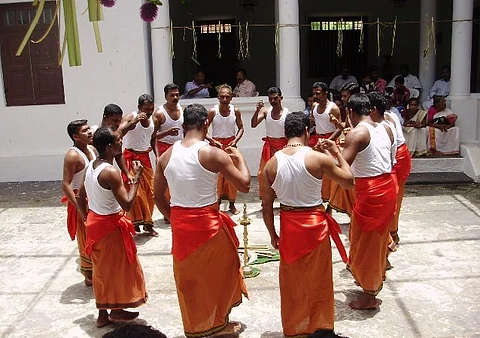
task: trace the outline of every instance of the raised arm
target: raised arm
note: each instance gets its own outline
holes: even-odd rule
[[[128,131],[133,130],[139,121],[147,119],[147,115],[143,112],[139,112],[139,113],[135,115],[131,113],[123,117],[122,121],[117,131],[122,137],[125,136]]]
[[[251,128],[255,128],[265,119],[267,110],[264,106],[264,105],[263,101],[261,101],[257,103],[256,109],[251,119]]]

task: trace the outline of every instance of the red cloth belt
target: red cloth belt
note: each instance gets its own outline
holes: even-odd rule
[[[230,143],[235,140],[235,136],[230,136],[232,137],[224,138],[220,138],[214,137],[213,139],[221,143],[222,145],[222,149],[223,149],[227,148]]]
[[[333,136],[333,132],[331,133],[323,134],[319,134],[311,135],[308,144],[308,146],[312,148],[315,146],[320,138],[328,139],[332,134]]]
[[[140,161],[143,166],[145,167],[152,168],[152,165],[150,160],[149,151],[147,152],[135,152],[131,150],[127,149],[125,149],[123,153],[125,160],[127,168],[131,173],[133,169],[133,161]],[[127,177],[125,176],[123,172],[122,173],[122,178],[125,183],[127,181]]]
[[[286,146],[287,142],[287,138],[272,138],[267,136],[261,139],[264,141],[264,146],[263,146],[261,158],[266,162],[279,150]]]
[[[172,232],[172,253],[175,258],[180,261],[188,257],[191,253],[214,237],[225,224],[234,239],[237,248],[239,243],[234,230],[235,223],[226,213],[216,210],[212,205],[198,208],[187,208],[175,206],[171,208],[170,217]]]
[[[100,215],[90,210],[87,215],[86,230],[87,239],[85,245],[85,253],[91,256],[93,245],[117,229],[120,228],[121,233],[125,250],[129,263],[132,263],[137,251],[136,245],[133,237],[136,233],[132,222],[121,212],[116,214],[104,215]]]
[[[280,214],[280,239],[279,248],[282,260],[288,263],[292,263],[302,257],[312,252],[325,237],[329,234],[333,240],[338,250],[343,261],[347,264],[348,258],[344,246],[339,236],[341,232],[341,228],[331,215],[327,214],[323,208],[314,207],[316,208],[305,208],[288,211],[281,209]]]
[[[355,178],[355,187],[356,199],[352,213],[354,217],[363,231],[377,231],[382,234],[387,226],[396,213],[397,193],[398,186],[396,180],[396,175],[388,173],[379,176],[362,178]]]
[[[157,150],[158,154],[157,155],[159,156],[169,149],[173,144],[160,141],[161,140],[157,140]]]
[[[410,153],[406,144],[404,144],[397,148],[396,157],[397,162],[394,168],[398,181],[405,182],[410,174],[412,167],[412,162]]]

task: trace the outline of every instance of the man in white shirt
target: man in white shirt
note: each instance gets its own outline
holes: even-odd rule
[[[358,84],[357,80],[354,76],[350,75],[347,67],[344,67],[341,72],[341,74],[333,78],[332,82],[330,84],[329,89],[339,92],[343,85],[347,83],[353,82],[357,84]]]
[[[257,96],[257,93],[255,84],[251,81],[247,79],[247,73],[245,69],[241,68],[237,70],[236,80],[237,78],[237,84],[234,89],[233,93],[235,97],[250,97]]]
[[[422,88],[421,82],[419,80],[415,75],[410,74],[409,68],[409,64],[401,64],[400,67],[400,74],[397,75],[388,83],[387,88],[391,88],[392,92],[395,87],[395,79],[399,76],[403,76],[405,81],[404,84],[408,89],[416,89],[420,91]]]
[[[429,96],[427,101],[423,102],[422,105],[423,109],[428,110],[433,104],[433,97],[437,95],[438,96],[442,96],[447,97],[450,93],[450,68],[447,64],[441,68],[440,77],[433,85],[429,92]]]
[[[205,74],[202,70],[198,70],[194,73],[194,77],[193,81],[187,82],[185,86],[185,90],[183,98],[187,99],[196,98],[209,98],[210,96],[208,88],[212,89],[213,84],[211,83],[205,84],[204,82],[205,78]]]

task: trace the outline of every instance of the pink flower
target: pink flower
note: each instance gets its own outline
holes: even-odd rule
[[[158,7],[155,3],[151,2],[145,2],[140,8],[140,16],[144,21],[148,22],[152,22],[156,17],[158,13]]]
[[[116,0],[100,0],[100,3],[105,7],[112,7],[116,4]]]

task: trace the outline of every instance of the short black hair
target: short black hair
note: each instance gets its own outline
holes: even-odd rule
[[[166,335],[150,326],[143,325],[139,324],[130,323],[119,327],[114,330],[107,333],[102,336],[102,338],[130,338],[134,337],[141,338],[167,338]]]
[[[353,82],[348,82],[341,87],[340,91],[348,91],[352,96],[352,94],[356,94],[360,92],[360,88],[357,83]]]
[[[396,82],[397,84],[397,82],[403,85],[404,85],[405,81],[404,77],[400,75],[399,75],[395,78],[394,82]]]
[[[246,78],[247,74],[247,71],[243,68],[238,68],[236,72],[238,72],[236,73],[241,72]]]
[[[173,83],[172,83],[165,85],[164,90],[164,94],[167,95],[169,91],[177,89],[179,89],[179,86]]]
[[[116,115],[123,115],[123,110],[117,105],[112,103],[105,106],[104,111],[104,117],[108,117]]]
[[[78,134],[80,128],[88,123],[88,120],[84,119],[79,119],[70,122],[67,127],[67,132],[70,138],[74,141],[73,136],[74,134]]]
[[[282,92],[281,92],[280,88],[276,87],[270,87],[267,91],[267,95],[278,94],[280,96],[282,96]]]
[[[309,126],[309,119],[307,115],[302,112],[299,111],[290,113],[286,116],[284,125],[285,137],[288,138],[299,137],[305,134],[305,128]]]
[[[408,103],[412,103],[410,102],[415,101],[418,103],[419,103],[419,99],[415,97],[411,97],[408,101]]]
[[[147,94],[142,94],[138,99],[138,106],[141,106],[145,104],[146,103],[154,103],[154,99],[151,95]]]
[[[99,127],[95,132],[93,136],[93,143],[94,147],[98,150],[99,155],[103,155],[105,152],[107,146],[115,142],[115,136],[111,127]]]
[[[370,101],[371,106],[375,107],[377,109],[381,116],[384,116],[384,113],[386,109],[387,101],[384,95],[381,94],[377,92],[371,92],[367,94],[367,96]]]
[[[441,95],[434,95],[433,98],[433,104],[434,106],[441,102],[445,97]]]
[[[315,82],[312,86],[313,89],[319,88],[323,90],[324,92],[328,93],[329,89],[328,85],[324,82]]]
[[[407,63],[404,63],[400,65],[399,68],[400,70],[404,70],[408,72],[410,71],[409,66]]]
[[[368,116],[370,113],[371,109],[371,105],[369,99],[366,94],[357,93],[350,96],[347,103],[347,107],[352,110],[355,114],[363,116]]]
[[[194,129],[199,130],[201,129],[207,119],[208,115],[207,109],[201,104],[194,103],[189,105],[185,108],[183,113],[184,121],[183,126],[185,131],[194,130]]]

